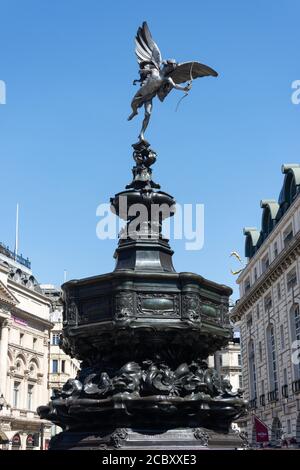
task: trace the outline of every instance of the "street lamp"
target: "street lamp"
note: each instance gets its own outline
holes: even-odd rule
[[[0,399],[0,411],[2,410],[4,405],[5,405],[5,400],[3,394],[1,394]]]

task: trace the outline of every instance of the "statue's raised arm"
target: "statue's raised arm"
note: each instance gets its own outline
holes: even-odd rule
[[[188,93],[191,88],[192,80],[196,78],[207,76],[218,76],[217,72],[211,68],[196,61],[183,63],[177,63],[174,59],[162,60],[161,54],[157,44],[154,42],[146,21],[138,29],[137,34],[135,39],[136,47],[135,51],[139,65],[139,71],[140,77],[132,83],[140,82],[140,89],[135,95],[131,103],[132,112],[128,118],[129,121],[138,114],[138,109],[144,105],[145,110],[145,114],[139,138],[139,142],[145,142],[144,134],[149,122],[152,110],[152,101],[156,94],[162,102],[170,91],[174,88]],[[189,82],[184,87],[179,84]]]

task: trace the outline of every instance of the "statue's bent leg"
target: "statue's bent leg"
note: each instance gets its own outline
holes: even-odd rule
[[[138,108],[137,107],[133,108],[132,106],[132,110],[133,110],[129,117],[128,116],[128,121],[132,120],[138,113],[137,110]]]
[[[152,100],[150,100],[146,102],[144,106],[145,106],[145,116],[142,124],[142,128],[139,137],[139,139],[143,141],[144,140],[144,134],[148,126],[150,120],[152,109]]]
[[[128,121],[132,119],[138,114],[138,108],[141,107],[142,103],[142,100],[140,96],[135,96],[131,103],[132,112],[128,118]]]

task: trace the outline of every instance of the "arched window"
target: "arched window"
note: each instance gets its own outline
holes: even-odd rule
[[[276,345],[275,332],[275,328],[273,324],[270,324],[267,329],[267,344],[268,358],[269,374],[270,391],[278,390],[278,377],[277,362]]]
[[[22,275],[22,271],[19,269],[17,269],[14,274],[13,279],[16,282],[21,282]]]
[[[34,364],[32,363],[30,363],[29,368],[29,373],[30,377],[35,377],[36,373],[36,368]]]
[[[252,400],[257,398],[257,381],[256,374],[255,355],[254,342],[252,339],[249,343],[248,348],[249,366],[250,386],[250,399]]]
[[[32,434],[28,434],[27,438],[26,439],[26,450],[33,450],[34,444],[34,439]]]
[[[291,336],[293,342],[296,341],[300,341],[300,311],[299,304],[295,304],[291,309],[290,314]],[[296,364],[294,364],[294,372],[295,380],[296,380],[300,379],[300,363]]]
[[[16,373],[20,375],[23,375],[26,368],[26,362],[24,356],[19,354],[16,359],[15,366],[16,364]]]
[[[35,358],[31,358],[29,362],[29,368],[28,366],[30,376],[36,376],[37,373],[39,369],[39,364],[36,358],[34,357]]]
[[[12,439],[12,450],[20,450],[21,446],[21,438],[19,433],[18,433],[14,435]]]
[[[278,445],[281,443],[282,433],[283,435],[282,425],[278,417],[275,417],[273,420],[272,426],[271,439],[273,445]]]

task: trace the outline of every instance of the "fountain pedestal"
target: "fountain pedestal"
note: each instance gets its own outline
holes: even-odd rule
[[[81,360],[81,370],[76,378],[68,380],[62,390],[57,390],[48,406],[39,407],[39,415],[62,427],[64,431],[51,440],[50,449],[124,449],[219,448],[234,448],[243,446],[241,439],[231,431],[231,422],[245,412],[246,405],[239,392],[233,392],[228,381],[221,378],[216,371],[207,366],[206,358],[226,345],[232,334],[229,322],[228,305],[231,289],[192,273],[176,273],[172,261],[173,253],[166,239],[162,236],[161,229],[163,219],[174,214],[174,199],[153,183],[150,167],[155,160],[155,153],[148,146],[140,152],[137,147],[134,155],[136,163],[133,172],[133,182],[123,191],[111,199],[112,210],[127,222],[125,238],[123,233],[115,253],[116,265],[114,272],[84,279],[69,281],[63,285],[64,325],[61,345],[65,352]],[[131,209],[136,204],[144,205],[147,216],[137,225]],[[164,211],[155,219],[152,210],[155,204],[164,204]]]

